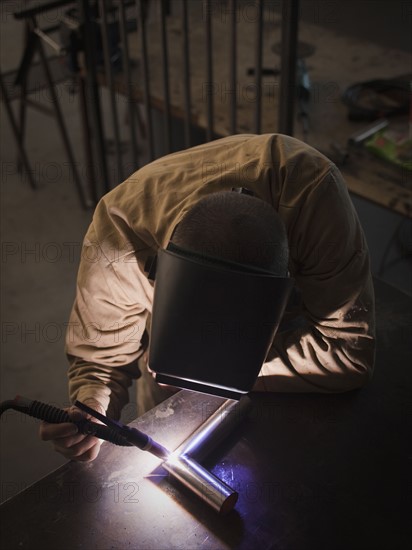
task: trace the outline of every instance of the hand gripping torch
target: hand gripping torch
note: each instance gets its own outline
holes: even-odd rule
[[[105,425],[102,425],[84,418],[78,421],[73,421],[67,412],[63,410],[39,401],[28,399],[17,395],[14,399],[0,403],[0,415],[8,409],[12,409],[23,413],[38,419],[51,423],[65,423],[69,422],[76,425],[80,433],[94,436],[120,446],[135,446],[142,450],[147,451],[164,460],[167,459],[170,453],[162,446],[156,442],[148,435],[135,428],[129,427],[118,421],[113,420],[103,415],[79,401],[75,401],[75,406],[98,420]]]

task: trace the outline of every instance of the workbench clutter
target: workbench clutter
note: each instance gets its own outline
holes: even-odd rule
[[[386,174],[353,154],[348,167],[347,139],[359,129],[359,117],[387,117],[403,112],[406,76],[410,71],[410,54],[338,33],[327,25],[322,26],[299,17],[298,2],[285,2],[282,10],[273,2],[199,1],[149,2],[145,0],[114,2],[88,0],[75,6],[69,1],[46,2],[32,8],[16,11],[15,17],[27,22],[31,37],[16,78],[17,88],[24,91],[30,80],[26,74],[35,47],[41,52],[44,44],[54,50],[69,70],[70,89],[76,90],[82,119],[83,143],[86,170],[81,173],[69,140],[56,91],[54,72],[45,84],[55,98],[53,104],[75,183],[83,205],[88,207],[140,166],[164,154],[219,137],[240,133],[284,133],[301,139],[322,152],[344,169],[348,190],[401,214],[409,215],[412,205],[410,185],[391,173],[394,184],[388,187]],[[409,146],[385,135],[385,140],[370,144],[370,150],[404,168],[408,166]],[[8,108],[23,164],[32,187],[37,185],[22,139],[24,129]],[[57,6],[60,10],[52,28],[43,28],[36,20]],[[351,121],[347,117],[341,101],[342,93],[349,106]],[[46,69],[58,64],[43,55],[42,62]],[[332,18],[337,17],[334,4],[324,6]],[[127,113],[121,113],[119,96],[125,99]],[[23,95],[22,110],[34,103]],[[105,120],[112,124],[110,138]],[[107,105],[102,105],[102,97],[107,93]],[[290,101],[292,87],[294,101]]]
[[[406,170],[412,170],[412,101],[411,97],[412,79],[378,79],[354,84],[347,88],[342,96],[342,100],[348,108],[348,119],[352,121],[367,121],[372,122],[369,126],[349,137],[348,144],[356,147],[364,145],[366,149],[386,161]],[[395,117],[395,124],[390,122]]]
[[[412,137],[406,136],[404,132],[389,129],[376,133],[365,143],[365,147],[370,151],[384,160],[394,164],[400,168],[412,171]]]

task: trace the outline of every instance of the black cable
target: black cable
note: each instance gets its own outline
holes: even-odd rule
[[[0,405],[0,418],[2,414],[8,410],[14,408],[15,402],[12,400],[6,400],[8,401],[1,402]]]
[[[122,435],[115,430],[111,428],[86,419],[78,421],[73,421],[67,412],[58,408],[35,400],[31,400],[18,396],[13,400],[8,400],[0,403],[0,416],[6,411],[10,409],[18,411],[38,419],[51,423],[61,423],[70,422],[76,425],[80,433],[87,435],[92,435],[99,438],[120,446],[132,446],[133,444],[128,442]]]

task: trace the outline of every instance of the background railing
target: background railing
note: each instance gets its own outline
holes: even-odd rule
[[[239,131],[239,66],[242,61],[238,43],[246,38],[239,34],[239,22],[246,9],[251,23],[247,28],[248,41],[253,49],[253,66],[248,69],[254,85],[253,115],[245,131],[257,133],[262,132],[262,97],[264,14],[271,4],[262,0],[246,3],[242,0],[78,0],[78,2],[50,2],[18,12],[14,16],[25,21],[28,31],[27,52],[32,51],[33,43],[38,48],[53,102],[53,107],[70,163],[74,168],[74,179],[82,204],[88,206],[142,165],[162,155]],[[44,46],[51,47],[65,60],[79,98],[79,110],[82,120],[84,153],[88,167],[87,182],[81,182],[54,86]],[[283,0],[281,71],[273,67],[273,74],[283,74],[279,87],[278,121],[274,119],[269,130],[292,134],[294,101],[289,98],[295,79],[298,0]],[[227,108],[217,114],[216,99],[219,82],[216,76],[217,64],[221,74],[228,75]],[[11,110],[7,113],[12,121],[22,161],[27,168],[28,160],[24,148],[24,121],[14,119]],[[36,18],[38,14],[59,8],[57,24],[48,29],[40,28]],[[14,83],[21,88],[20,100],[24,110],[30,98],[25,91],[27,79],[21,78]],[[27,75],[33,56],[27,55],[22,64]],[[215,24],[224,19],[225,26]]]

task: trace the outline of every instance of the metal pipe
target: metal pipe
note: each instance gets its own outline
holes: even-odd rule
[[[184,104],[185,116],[184,120],[185,144],[187,148],[191,146],[191,101],[190,78],[189,40],[188,19],[187,0],[182,0],[182,33],[183,41],[182,39],[183,57],[183,82]]]
[[[169,77],[168,58],[167,38],[166,27],[166,11],[165,0],[160,0],[160,14],[161,36],[162,65],[163,73],[163,89],[164,111],[165,143],[166,153],[171,153],[171,125],[170,102]]]
[[[237,0],[231,0],[230,5],[231,24],[230,43],[231,41],[230,50],[230,88],[231,92],[230,115],[230,128],[231,134],[235,134],[237,125],[237,27],[236,23],[237,15]]]
[[[238,497],[238,493],[232,489],[192,459],[183,455],[174,457],[163,463],[163,466],[167,472],[179,481],[198,496],[216,511],[223,515],[231,511],[237,502]]]
[[[138,157],[136,133],[134,121],[135,115],[135,107],[132,90],[132,84],[130,64],[130,59],[128,43],[127,28],[125,7],[123,1],[119,1],[119,15],[120,29],[122,48],[122,58],[123,70],[126,81],[126,87],[128,103],[129,123],[132,154],[133,166],[134,170],[138,168]]]
[[[60,55],[64,55],[66,53],[66,49],[54,40],[42,30],[39,28],[35,28],[33,32],[41,39]]]
[[[258,0],[258,16],[256,22],[256,39],[255,62],[255,74],[256,96],[255,121],[255,134],[261,134],[261,112],[262,90],[262,53],[263,31],[263,0]]]
[[[278,125],[280,133],[289,135],[293,135],[294,112],[296,93],[297,44],[298,26],[299,0],[283,0],[282,7],[282,43],[281,66],[279,109],[279,120]]]
[[[117,170],[117,179],[116,183],[123,180],[122,153],[121,155],[120,134],[115,91],[110,49],[110,42],[108,26],[107,11],[107,0],[100,0],[99,4],[99,8],[101,19],[101,26],[102,40],[105,74],[105,79],[109,92],[110,103],[112,123],[114,135]]]
[[[367,139],[378,132],[378,131],[382,130],[387,127],[389,123],[387,119],[382,119],[373,123],[373,124],[350,136],[348,141],[349,145],[359,145]]]
[[[168,473],[177,479],[220,514],[226,514],[232,510],[238,500],[238,493],[204,468],[195,461],[194,456],[198,460],[210,453],[223,439],[229,435],[245,416],[251,407],[251,399],[246,396],[239,401],[227,400],[186,440],[179,446],[162,465]]]
[[[181,444],[175,452],[179,455],[185,455],[198,460],[202,460],[224,439],[235,429],[251,408],[251,401],[248,396],[244,396],[238,401],[230,399],[225,400],[219,408],[185,441]]]

